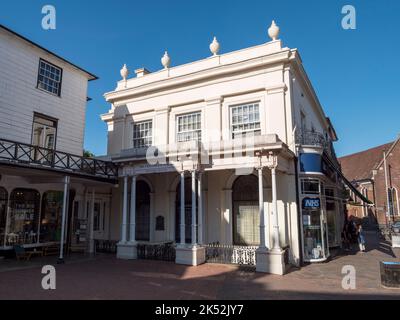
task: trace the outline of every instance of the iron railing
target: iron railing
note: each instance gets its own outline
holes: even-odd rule
[[[94,239],[95,245],[95,252],[98,253],[110,253],[115,254],[117,251],[117,241],[109,240],[100,240],[96,239],[95,241]]]
[[[218,243],[213,243],[206,245],[206,262],[210,263],[233,264],[241,266],[256,267],[256,254],[257,246],[248,246],[226,245],[222,245]]]
[[[153,244],[147,244],[141,243],[137,244],[137,255],[138,259],[158,260],[167,261],[175,261],[176,254],[174,246],[172,242],[171,243]]]
[[[319,147],[323,149],[337,165],[339,165],[332,141],[324,136],[324,135],[318,132],[308,131],[297,131],[295,137],[295,143],[304,146]]]
[[[4,139],[0,139],[0,161],[25,165],[29,165],[37,167],[62,170],[71,172],[81,174],[104,178],[117,179],[118,175],[118,168],[114,163],[93,158],[85,157],[55,150],[32,145],[28,144]]]

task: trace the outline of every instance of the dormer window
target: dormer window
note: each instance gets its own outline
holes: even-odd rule
[[[40,58],[39,65],[37,87],[38,88],[45,91],[57,96],[60,96],[61,92],[62,69]]]

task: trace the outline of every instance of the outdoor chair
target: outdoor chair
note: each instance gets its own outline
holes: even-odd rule
[[[15,245],[14,248],[17,260],[24,260],[29,261],[33,255],[39,255],[43,256],[43,252],[41,250],[39,251],[26,251],[25,248],[20,245]]]

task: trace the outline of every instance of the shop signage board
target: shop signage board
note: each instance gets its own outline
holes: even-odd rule
[[[302,208],[305,209],[319,209],[320,207],[320,198],[312,198],[306,197],[308,198],[304,198],[302,202]]]

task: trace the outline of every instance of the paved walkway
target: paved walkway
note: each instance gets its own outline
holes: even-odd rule
[[[0,299],[365,299],[400,299],[400,289],[385,289],[380,286],[379,261],[399,261],[400,252],[393,252],[388,244],[379,241],[377,234],[371,233],[367,235],[368,245],[366,253],[352,252],[345,255],[340,254],[327,263],[309,265],[297,270],[293,270],[284,277],[243,271],[230,265],[205,264],[197,267],[188,267],[166,262],[141,260],[131,261],[118,260],[113,256],[105,255],[94,258],[73,259],[64,265],[55,265],[55,259],[43,261],[39,258],[31,265],[18,265],[14,262],[0,261]],[[45,263],[53,263],[57,271],[57,290],[46,290],[41,289],[41,266]],[[341,288],[342,277],[341,270],[344,265],[353,265],[356,269],[357,289],[348,291]]]

